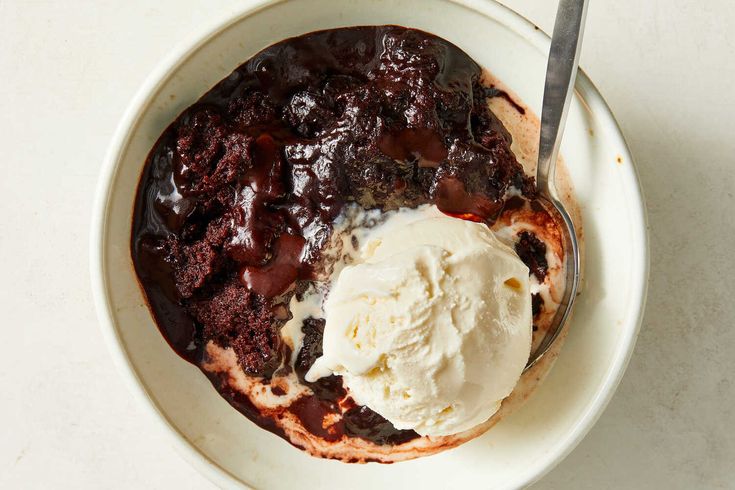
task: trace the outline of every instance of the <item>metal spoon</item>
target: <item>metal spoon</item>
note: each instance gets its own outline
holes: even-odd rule
[[[559,0],[559,4],[550,47],[543,98],[538,162],[536,179],[540,202],[562,227],[564,260],[566,277],[564,294],[551,326],[541,344],[531,355],[525,369],[529,369],[542,358],[563,330],[568,319],[576,296],[579,283],[580,257],[574,224],[559,199],[554,181],[557,158],[576,76],[582,40],[588,0]]]

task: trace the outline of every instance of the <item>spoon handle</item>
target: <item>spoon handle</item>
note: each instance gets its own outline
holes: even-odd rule
[[[539,191],[549,196],[556,197],[554,182],[556,163],[566,118],[574,86],[581,47],[588,0],[559,0],[558,8],[550,47],[543,98],[539,148],[539,155],[536,180]]]

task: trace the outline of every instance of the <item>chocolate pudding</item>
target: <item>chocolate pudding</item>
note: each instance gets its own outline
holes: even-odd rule
[[[330,273],[334,258],[329,252],[336,224],[349,207],[384,213],[434,204],[444,214],[507,229],[507,240],[530,270],[536,284],[544,284],[553,265],[546,259],[560,248],[554,222],[534,203],[535,185],[511,150],[512,137],[488,106],[489,98],[504,97],[520,112],[525,110],[505,92],[484,82],[482,69],[465,53],[447,41],[422,31],[394,26],[339,28],[288,39],[266,48],[233,71],[172,122],[152,147],[139,183],[132,226],[131,253],[138,278],[162,335],[180,356],[203,369],[221,395],[253,422],[316,455],[351,461],[390,461],[391,447],[428,448],[426,454],[454,445],[445,440],[422,437],[412,430],[400,430],[370,408],[356,404],[337,375],[309,383],[303,377],[322,352],[323,318],[306,316],[301,322],[299,343],[280,331],[293,316],[290,305]],[[533,294],[534,330],[555,307],[550,294]],[[534,331],[534,345],[544,332]]]

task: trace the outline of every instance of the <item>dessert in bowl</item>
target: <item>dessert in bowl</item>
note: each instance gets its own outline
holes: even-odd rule
[[[213,459],[217,461],[217,464],[225,466],[231,472],[236,473],[246,466],[253,470],[253,466],[241,462],[239,466],[232,461],[227,461],[228,458],[234,458],[243,457],[247,452],[247,448],[257,448],[258,458],[265,458],[270,462],[272,451],[276,451],[280,454],[276,459],[284,458],[283,461],[288,461],[300,457],[295,454],[302,454],[298,451],[291,449],[276,437],[263,431],[253,432],[241,423],[250,423],[242,417],[239,419],[232,418],[230,413],[235,411],[225,404],[229,412],[222,412],[223,407],[212,399],[208,393],[213,391],[210,384],[208,391],[202,389],[206,388],[206,384],[202,385],[200,381],[204,378],[201,375],[195,376],[190,370],[186,369],[179,371],[180,376],[173,375],[173,371],[163,376],[156,377],[157,375],[150,371],[146,374],[141,372],[146,370],[145,363],[156,365],[156,370],[167,370],[171,369],[176,370],[180,368],[171,368],[168,363],[173,362],[174,357],[170,357],[166,352],[167,347],[157,342],[154,337],[151,337],[135,324],[135,321],[145,324],[145,328],[153,328],[154,333],[158,334],[151,320],[150,314],[145,311],[145,303],[142,299],[140,292],[130,288],[131,284],[127,282],[122,288],[115,284],[106,286],[109,296],[109,303],[115,305],[112,309],[117,316],[124,315],[132,315],[125,318],[116,318],[118,325],[125,325],[125,327],[120,326],[116,332],[120,335],[121,344],[126,350],[131,357],[136,357],[144,363],[140,365],[135,361],[137,371],[138,371],[149,394],[153,396],[157,403],[163,403],[167,406],[161,408],[179,430],[182,430],[181,422],[176,422],[176,419],[182,420],[181,417],[188,418],[189,421],[195,420],[202,416],[214,419],[211,424],[204,421],[199,425],[203,431],[200,432],[201,436],[191,435],[187,436],[189,440],[193,440],[196,445]],[[506,249],[508,244],[512,245],[512,248],[521,243],[521,235],[525,236],[521,230],[516,229],[511,233],[504,234],[502,229],[504,225],[512,225],[511,220],[507,220],[502,217],[502,214],[507,211],[514,211],[515,216],[520,216],[523,210],[522,207],[515,207],[514,203],[508,204],[504,202],[502,208],[493,210],[488,206],[480,206],[475,208],[470,212],[461,212],[467,209],[450,209],[438,199],[435,198],[442,193],[437,193],[432,196],[431,191],[432,186],[440,189],[447,186],[440,183],[429,182],[429,192],[426,194],[432,201],[410,203],[409,207],[398,205],[377,210],[385,216],[375,219],[373,223],[368,226],[362,226],[366,220],[358,218],[361,211],[369,213],[375,211],[375,206],[371,207],[364,199],[360,204],[362,209],[352,214],[359,215],[356,219],[351,219],[348,210],[352,207],[348,205],[343,206],[335,216],[331,216],[329,221],[331,228],[343,226],[350,221],[352,224],[344,228],[358,231],[357,246],[353,248],[355,253],[353,259],[357,258],[357,263],[353,262],[342,269],[342,272],[358,269],[364,265],[375,266],[385,265],[385,259],[395,254],[382,254],[379,252],[373,260],[365,250],[361,250],[363,244],[370,243],[371,237],[391,237],[396,234],[392,232],[388,233],[381,232],[379,228],[388,226],[397,219],[404,219],[403,225],[398,228],[403,229],[409,228],[421,230],[422,223],[431,220],[441,219],[448,220],[455,224],[462,224],[462,227],[471,225],[484,226],[486,229],[488,224],[491,224],[498,236],[506,239]],[[175,96],[177,101],[180,97],[185,100],[180,103],[176,101],[175,105],[160,113],[158,120],[153,121],[144,116],[142,120],[138,124],[133,127],[133,133],[137,133],[140,137],[129,139],[126,143],[126,153],[124,156],[126,160],[134,158],[134,154],[143,161],[145,161],[145,154],[154,144],[158,137],[168,124],[180,113],[195,101],[220,79],[229,73],[222,68],[218,77],[210,79],[209,83],[204,84],[198,87],[193,82],[187,90],[177,90]],[[231,389],[233,384],[237,387],[242,388],[239,392],[247,391],[251,381],[257,377],[263,378],[262,374],[249,367],[249,374],[243,367],[244,362],[243,359],[251,359],[246,355],[238,355],[236,346],[229,344],[221,339],[215,339],[211,341],[208,338],[207,341],[198,345],[194,343],[192,350],[206,353],[208,357],[202,365],[210,368],[208,372],[216,374],[215,382],[220,383],[224,378],[227,382],[227,384]],[[131,203],[133,200],[131,196],[134,192],[142,163],[138,163],[134,168],[127,168],[123,166],[118,166],[119,173],[115,177],[118,181],[118,185],[114,187],[113,196],[107,196],[113,203],[104,210],[107,217],[116,216],[114,219],[108,219],[106,234],[113,230],[112,232],[118,238],[125,235],[120,234],[121,229],[117,226],[118,218],[123,219],[122,213],[126,215],[128,220],[128,225],[127,234],[129,240],[131,216],[129,211],[125,213],[113,212],[113,208],[120,206],[125,207],[124,202]],[[495,97],[491,100],[491,104],[498,104],[499,106],[493,108],[494,113],[499,116],[498,119],[504,119],[503,121],[514,137],[514,141],[511,145],[508,140],[506,144],[514,147],[513,150],[518,158],[516,164],[522,166],[524,162],[533,162],[532,145],[522,146],[523,141],[533,141],[533,138],[524,136],[523,124],[516,124],[519,120],[523,120],[523,115],[506,100],[500,97]],[[268,257],[267,259],[259,263],[254,264],[242,262],[237,269],[236,275],[240,285],[247,285],[252,289],[261,288],[257,285],[260,269],[268,267],[269,261],[273,257]],[[393,162],[398,161],[411,162],[410,168],[416,166],[424,171],[431,173],[432,170],[436,172],[441,166],[441,164],[432,167],[440,158],[426,158],[422,153],[426,152],[429,153],[431,149],[414,149],[410,148],[407,152],[410,156],[409,158],[395,158],[403,155],[393,155]],[[295,332],[301,331],[304,336],[302,339],[297,339],[292,335],[290,339],[286,336],[281,338],[282,342],[277,346],[278,342],[271,344],[277,348],[273,351],[277,353],[273,358],[279,358],[282,364],[283,359],[295,357],[298,361],[298,351],[294,348],[297,347],[295,340],[301,341],[303,345],[307,339],[308,328],[288,330]],[[401,450],[394,450],[401,445],[393,444],[389,451],[383,452],[372,447],[366,452],[359,453],[355,459],[359,460],[372,459],[381,461],[388,460],[406,459],[395,455],[401,455]],[[293,306],[300,304],[299,298],[307,300],[315,295],[309,293],[309,289],[302,291],[297,291],[298,286],[297,284],[291,292],[286,288],[287,293],[293,293],[291,297],[288,301],[287,309],[292,311],[288,314],[281,314],[281,319],[285,325],[289,322],[294,311],[299,308],[292,308],[292,302],[295,302]],[[334,359],[340,359],[339,355],[339,348],[330,353],[326,350],[323,352],[326,359],[323,364],[331,371],[340,375],[345,378],[350,374],[355,374],[354,372],[348,373],[342,369],[347,366],[338,366],[337,364],[344,364],[344,358],[338,363]],[[456,434],[447,435],[434,431],[427,431],[418,424],[408,421],[414,424],[414,428],[429,435],[423,435],[416,432],[416,436],[402,444],[411,443],[412,440],[415,448],[419,446],[417,441],[434,441],[446,437],[455,438]],[[503,444],[507,450],[513,453],[514,446],[517,447],[517,442],[511,441],[509,445],[506,435],[508,427],[513,427],[502,423],[499,427],[491,432],[493,441],[492,444]],[[422,461],[426,459],[430,459],[434,461],[452,464],[458,460],[455,458],[446,459],[445,454],[449,455],[454,454],[464,454],[464,462],[469,463],[471,459],[467,459],[467,451],[477,453],[476,449],[463,449],[470,446],[477,448],[477,444],[472,445],[465,445],[460,449],[443,453],[441,456],[435,456],[431,458],[423,458],[415,461]],[[278,382],[270,382],[266,384],[258,383],[262,388],[264,385],[269,392],[277,397],[287,399],[297,391],[292,391],[291,387]],[[303,277],[303,280],[308,282],[330,284],[330,279],[325,268],[325,271],[317,270],[308,271],[314,276]],[[314,453],[338,458],[347,453],[343,452],[333,453],[329,453],[321,447],[317,445],[312,447],[302,441],[300,442],[296,441],[297,444],[311,450]],[[416,18],[411,22],[403,22],[434,32],[442,28],[437,25],[427,25],[428,21],[422,21],[422,16],[417,14]],[[321,27],[333,27],[329,25],[323,25],[324,21],[318,21],[312,20],[311,23],[306,22],[303,29],[300,27],[293,27],[297,30],[292,34],[298,34]],[[260,146],[259,154],[268,154],[268,148],[271,144],[267,137],[262,138],[260,142],[257,142],[258,137],[255,137],[253,141],[245,144],[246,145]],[[304,465],[302,469],[310,474],[314,471],[320,472],[321,464],[315,459],[311,459],[309,463],[299,459],[300,464]],[[398,434],[409,429],[396,427],[398,425],[405,428],[404,421],[398,420],[395,415],[387,412],[383,408],[375,407],[384,412],[392,419],[391,424]],[[122,252],[119,248],[122,243],[117,241],[111,252],[102,252],[110,257],[114,255],[114,260],[106,265],[108,272],[114,261],[122,258],[118,254]],[[197,298],[202,309],[206,311],[210,316],[220,318],[223,316],[210,306],[204,306],[208,299],[209,298]],[[404,262],[409,262],[417,260],[417,256],[421,260],[428,264],[433,264],[442,261],[440,260],[431,261],[422,255],[418,255],[409,253]],[[370,403],[362,405],[356,401],[364,402],[364,399],[357,400],[353,397],[350,397],[356,406],[351,406],[348,400],[344,407],[346,410],[340,414],[342,415],[352,409],[363,406],[369,407]],[[217,43],[211,40],[206,43],[202,49],[202,56],[208,55],[211,57],[214,47]],[[533,440],[538,434],[539,428],[524,430],[521,438],[526,437]],[[480,423],[477,427],[477,432],[472,434],[466,434],[459,438],[460,442],[480,433],[484,430],[485,423]],[[234,57],[224,65],[229,63],[229,71],[236,67],[243,59],[247,59],[250,55],[240,56],[236,62]],[[514,391],[514,396],[518,393],[522,394],[517,398],[525,398],[524,394],[530,391],[525,391],[523,378]],[[414,220],[413,223],[406,223],[406,216],[412,212],[424,213],[418,220]],[[512,406],[513,396],[506,400],[498,413],[492,417],[499,417],[502,413],[507,411],[506,407]],[[316,374],[312,377],[307,376],[310,370],[308,370],[302,375],[303,383],[318,383]],[[258,15],[275,15],[277,9],[282,7],[282,5],[274,7],[270,7],[259,12]],[[495,82],[489,78],[487,74],[481,75],[481,85],[486,88]],[[548,245],[552,252],[545,254],[547,257],[553,254],[553,239],[548,240],[548,237],[542,237],[541,242]],[[451,244],[444,243],[442,244],[433,244],[442,250],[454,253]],[[375,444],[376,441],[370,441],[364,437],[357,436],[350,439],[360,441],[367,441],[379,448],[385,446],[382,444]],[[352,382],[348,383],[353,385],[352,387],[348,386],[346,390],[358,392],[357,373]],[[325,311],[331,311],[332,307],[329,301],[330,294],[325,295],[327,302],[321,305]],[[399,22],[401,16],[410,16],[405,10],[398,8],[395,12]],[[480,224],[463,221],[461,218],[471,218],[479,222],[476,218],[480,218],[486,222]],[[289,357],[288,353],[279,352],[279,347],[287,346],[293,349]],[[241,345],[243,353],[248,354],[253,352],[252,346]],[[331,470],[337,479],[344,471],[330,466]],[[327,428],[336,426],[337,430],[340,426],[336,423],[332,424],[326,424],[322,423],[321,426],[328,434]],[[288,36],[280,36],[266,43],[260,44],[258,48],[262,48],[273,42]],[[509,419],[519,421],[520,414],[524,413],[528,414],[528,410],[522,410]],[[506,96],[515,103],[519,103],[522,99],[512,94]],[[325,246],[318,248],[323,251],[327,250],[332,245],[331,240],[325,240]],[[297,236],[295,228],[288,229],[284,228],[287,232],[286,235],[291,236]],[[231,383],[232,379],[238,379],[238,373],[246,375],[240,382]],[[531,245],[535,244],[530,234],[525,241],[526,245]],[[119,181],[122,173],[126,182],[125,187],[119,185]],[[443,36],[453,40],[462,38],[458,36],[446,34]],[[187,79],[185,71],[177,74],[176,78]],[[470,19],[474,19],[479,14],[475,13],[471,15],[463,10],[464,14],[456,14],[459,15],[470,15]],[[475,188],[471,188],[472,197],[482,193]],[[263,406],[256,406],[257,412],[262,415],[265,411]],[[573,162],[575,158],[569,158],[569,152],[574,156],[574,151],[570,152],[564,151],[565,155],[569,160]],[[553,272],[553,260],[548,261],[547,268]],[[228,428],[224,433],[215,427],[224,425]],[[408,142],[409,147],[412,145],[421,145],[423,141]],[[112,244],[112,235],[106,236],[106,244]],[[529,384],[533,385],[540,376],[531,376],[528,379],[535,382]],[[325,338],[329,337],[329,325],[325,325]],[[282,246],[278,239],[274,239],[274,251],[277,246]],[[463,49],[469,49],[470,45],[463,41],[461,45]],[[490,63],[483,63],[491,68],[497,73],[498,70]],[[466,189],[473,184],[466,182],[460,182]],[[214,301],[217,305],[225,306],[226,301]],[[315,135],[304,134],[300,136],[314,139]],[[512,277],[529,281],[528,277],[522,279],[518,273]],[[544,304],[543,309],[553,307],[553,303]],[[271,369],[274,369],[273,373],[278,372],[279,368],[284,366],[279,365]],[[373,185],[374,192],[380,191],[380,186]],[[226,33],[216,38],[220,40],[227,38]],[[252,482],[258,483],[259,480],[251,474]],[[454,4],[447,4],[450,12],[456,5]],[[513,185],[514,188],[523,191],[522,184],[518,186]],[[515,242],[507,240],[508,235],[512,235],[511,238],[516,238]],[[508,200],[514,196],[507,196],[503,195],[503,201]],[[192,390],[198,393],[193,399],[190,394]],[[415,462],[407,462],[397,466],[408,465],[413,465]],[[507,117],[504,117],[500,114],[509,109]],[[303,425],[308,425],[298,418],[294,422],[299,422]],[[224,297],[228,297],[233,293],[229,292],[224,292]],[[453,431],[458,427],[463,428],[460,424],[448,430]],[[439,447],[439,443],[433,446],[430,444],[422,447]],[[458,199],[449,199],[449,203],[455,203]],[[231,46],[234,45],[232,39],[226,42]],[[556,426],[553,420],[549,420],[549,425]],[[182,148],[186,149],[187,142],[183,141]],[[172,382],[175,378],[183,381],[176,383]],[[288,439],[294,442],[293,437],[286,434]],[[281,444],[274,447],[274,439]],[[530,174],[533,169],[527,169],[525,174]],[[454,441],[447,446],[454,446],[458,443]],[[400,240],[400,246],[404,246],[405,240]],[[194,242],[184,244],[190,246],[195,246]],[[308,430],[307,438],[314,433]],[[227,419],[226,424],[220,424],[223,419]],[[487,189],[484,189],[485,196],[489,195]],[[288,248],[289,243],[285,243],[284,250]],[[125,276],[124,280],[129,282],[129,276]],[[532,401],[539,399],[542,395],[538,397],[533,397]],[[492,121],[491,116],[487,116],[487,121]],[[282,294],[282,291],[276,291],[275,295]],[[182,277],[187,275],[187,271],[183,271]],[[522,281],[520,283],[521,289],[525,286]],[[282,333],[285,326],[279,326]],[[329,378],[330,375],[321,377],[321,379]],[[373,20],[369,15],[365,17],[369,20]],[[409,194],[413,190],[407,186]],[[339,284],[339,276],[336,276],[337,284]],[[126,302],[129,306],[127,308],[122,304]],[[313,330],[318,330],[319,326],[314,326]],[[326,417],[330,420],[334,421],[334,417]],[[279,253],[275,252],[273,256],[278,257]],[[375,19],[374,22],[377,23],[382,19]],[[272,140],[278,144],[277,137]],[[421,234],[417,232],[410,235],[411,236]],[[118,283],[122,280],[118,278],[112,282],[118,281]],[[216,171],[216,165],[210,169]],[[202,190],[196,189],[192,192],[199,192]],[[191,414],[203,414],[198,417]],[[283,430],[283,426],[274,430]],[[243,435],[243,430],[247,431],[247,435]],[[429,205],[429,210],[422,207]],[[321,353],[313,357],[316,358],[320,357]],[[409,451],[404,455],[414,454]],[[222,389],[223,385],[219,384],[218,388]],[[349,465],[344,465],[344,467],[356,467]],[[252,50],[248,53],[253,53],[258,50]],[[306,239],[302,234],[301,236],[306,243]],[[572,114],[572,121],[574,120],[575,114]],[[297,380],[299,376],[297,372],[295,375]],[[438,215],[435,213],[444,213],[444,215]],[[300,271],[296,271],[297,275],[302,273]],[[266,290],[271,285],[266,284]],[[148,340],[142,343],[144,337]],[[431,435],[430,432],[433,432],[438,435]],[[208,448],[202,448],[202,446],[211,446]],[[515,88],[515,84],[511,83],[510,85]],[[370,147],[369,141],[365,146]],[[394,176],[388,175],[389,180]],[[546,383],[542,386],[545,388],[548,384]],[[403,211],[407,208],[412,211]],[[106,280],[110,281],[109,274]],[[332,287],[334,291],[340,290]],[[310,128],[305,128],[308,133]],[[186,259],[189,260],[188,256],[184,255]],[[334,344],[339,346],[339,341]],[[363,92],[369,92],[369,90],[363,90]],[[502,134],[499,130],[496,134]],[[247,187],[253,187],[249,183]],[[396,189],[395,185],[390,189]],[[474,205],[471,199],[469,203]],[[538,234],[534,233],[538,240]],[[300,252],[299,257],[304,256]],[[274,387],[276,393],[272,393]],[[280,394],[283,390],[286,394]],[[362,396],[357,398],[364,398],[364,393]],[[391,474],[396,475],[395,470]],[[255,35],[254,31],[249,34]],[[235,286],[229,285],[230,289]],[[505,76],[500,77],[507,80]],[[216,328],[210,329],[214,332]],[[230,370],[234,368],[237,372]],[[502,94],[499,91],[496,95]],[[236,338],[233,344],[237,343]],[[186,364],[180,361],[179,364]],[[257,373],[259,376],[252,376]],[[326,419],[323,416],[322,422]],[[499,85],[495,83],[497,89]],[[302,102],[306,97],[302,97]],[[145,129],[145,133],[140,132]],[[419,140],[419,138],[414,138],[414,140]],[[190,184],[185,182],[185,186]],[[355,202],[359,199],[355,197]],[[349,204],[350,199],[346,199]],[[489,278],[493,274],[488,274]],[[133,178],[134,182],[129,181]],[[534,211],[530,208],[529,212]],[[412,220],[409,216],[408,221]],[[535,430],[536,435],[532,434]],[[146,135],[141,138],[140,135]],[[519,171],[514,173],[518,175]],[[416,195],[425,195],[419,193]],[[433,205],[436,209],[430,207]],[[425,242],[421,245],[427,245]],[[320,267],[316,267],[312,269],[317,269]],[[330,434],[326,437],[332,437]],[[501,461],[496,458],[495,461]],[[389,181],[384,179],[383,182]],[[300,386],[302,381],[299,380]],[[159,97],[158,93],[155,97]],[[184,114],[188,114],[185,110]],[[404,146],[403,150],[407,150]],[[284,264],[281,260],[280,264]],[[289,274],[293,274],[292,270]],[[572,331],[574,333],[574,325]],[[326,342],[323,346],[327,346]],[[552,355],[549,359],[553,359]],[[341,405],[338,401],[337,405]],[[262,421],[264,425],[266,421]],[[268,274],[263,275],[268,277]],[[275,315],[275,312],[270,312]],[[467,356],[468,359],[472,356]],[[535,248],[531,246],[530,249]],[[530,281],[528,287],[530,288]],[[216,180],[217,176],[213,179]]]
[[[181,114],[161,135],[148,157],[138,189],[131,244],[133,263],[161,332],[181,356],[202,368],[226,399],[250,419],[315,455],[349,461],[395,462],[447,449],[480,434],[518,383],[532,349],[543,341],[565,287],[559,226],[536,200],[535,184],[511,150],[512,136],[488,104],[495,97],[530,124],[537,121],[457,46],[425,32],[397,26],[370,26],[326,30],[288,39],[267,48],[248,60]]]

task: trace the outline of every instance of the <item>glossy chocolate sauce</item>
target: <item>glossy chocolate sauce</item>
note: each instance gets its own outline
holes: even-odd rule
[[[487,97],[508,95],[481,83],[481,68],[455,45],[424,32],[393,26],[335,29],[281,41],[255,55],[186,110],[164,132],[149,154],[138,188],[132,230],[131,251],[135,268],[160,330],[175,351],[190,362],[201,366],[206,356],[204,348],[209,341],[233,349],[244,372],[267,383],[276,370],[287,370],[288,348],[280,339],[279,329],[290,316],[287,306],[291,296],[325,269],[322,253],[332,233],[332,225],[347,202],[384,210],[433,203],[449,214],[492,224],[504,208],[508,189],[518,190],[508,206],[518,206],[518,191],[526,200],[534,197],[534,186],[510,151],[511,137],[487,106]],[[378,444],[400,444],[419,436],[415,432],[396,430],[388,421],[366,407],[354,405],[342,414],[341,422],[325,429],[321,423],[326,413],[339,413],[337,402],[347,396],[340,378],[333,376],[309,385],[302,377],[321,352],[323,319],[308,319],[302,328],[306,336],[294,368],[303,384],[310,386],[314,394],[302,397],[289,408],[311,433],[328,441],[357,436]],[[235,407],[260,426],[285,437],[282,431],[222,378],[208,373],[215,387]],[[533,264],[533,274],[545,274],[538,246],[530,237],[518,252]]]

